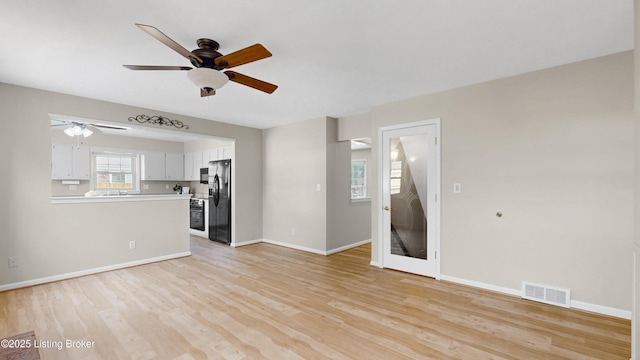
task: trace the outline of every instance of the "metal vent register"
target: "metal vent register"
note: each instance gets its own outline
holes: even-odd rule
[[[545,286],[526,282],[522,282],[522,298],[526,299],[563,307],[568,308],[570,307],[570,289]]]

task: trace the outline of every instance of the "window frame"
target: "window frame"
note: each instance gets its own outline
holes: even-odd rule
[[[369,199],[368,194],[368,163],[367,159],[351,159],[350,178],[350,199],[353,201],[360,201]],[[354,182],[353,171],[353,165],[356,164],[360,164],[360,163],[364,166],[362,179],[364,180],[362,186],[363,188],[363,195],[358,197],[354,197],[353,187],[354,187],[353,180]]]
[[[107,194],[123,190],[127,192],[127,194],[140,194],[141,184],[141,157],[139,153],[125,150],[114,150],[100,149],[91,152],[91,191],[102,194]],[[97,189],[97,156],[124,157],[132,158],[133,162],[132,169],[133,180],[132,178],[133,189],[119,189],[115,188],[105,189]]]

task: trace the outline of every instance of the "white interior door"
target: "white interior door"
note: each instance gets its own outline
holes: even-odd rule
[[[440,171],[439,156],[439,145],[437,139],[439,132],[439,121],[433,120],[428,122],[383,130],[381,134],[382,146],[381,166],[382,170],[382,227],[381,231],[383,267],[389,268],[432,277],[439,278],[439,265],[437,255],[439,243],[439,208],[438,204]]]

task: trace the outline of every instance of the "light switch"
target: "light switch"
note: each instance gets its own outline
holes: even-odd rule
[[[453,192],[456,193],[461,193],[461,184],[459,183],[454,183],[453,186]]]
[[[321,184],[317,184],[316,188],[317,192],[321,192],[322,191],[321,188]]]

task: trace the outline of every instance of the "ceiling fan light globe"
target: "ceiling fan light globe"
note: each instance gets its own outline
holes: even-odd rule
[[[228,76],[221,72],[214,69],[206,68],[195,68],[188,71],[187,75],[192,82],[197,86],[202,89],[207,89],[207,88],[215,90],[219,89],[226,84],[229,80]]]
[[[93,134],[93,133],[94,132],[89,129],[85,127],[84,127],[82,131],[82,134],[85,138],[88,137]]]
[[[74,127],[69,127],[65,129],[64,128],[64,133],[71,137],[75,136],[75,134],[73,128]]]

